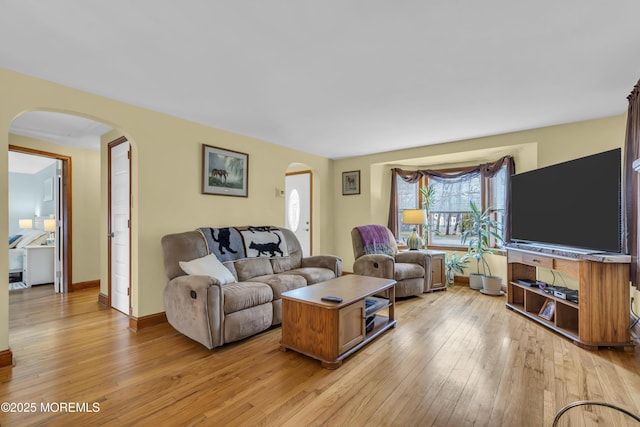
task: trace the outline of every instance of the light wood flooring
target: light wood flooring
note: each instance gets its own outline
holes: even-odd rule
[[[568,403],[585,399],[613,403],[640,415],[640,347],[633,352],[614,350],[587,351],[504,307],[504,297],[489,297],[458,284],[450,290],[399,301],[396,312],[399,325],[346,360],[338,370],[321,369],[319,362],[293,352],[279,352],[280,328],[210,351],[176,332],[167,323],[131,333],[127,318],[117,311],[99,307],[96,289],[84,289],[65,296],[55,295],[46,287],[10,292],[10,343],[16,366],[0,368],[0,402],[35,405],[35,413],[0,413],[1,426],[86,426],[105,425],[176,426],[181,425],[230,426],[550,426],[557,411]],[[594,406],[574,408],[561,418],[559,426],[618,425],[638,425],[611,409]],[[62,402],[76,402],[75,410],[99,408],[99,412],[56,412]]]

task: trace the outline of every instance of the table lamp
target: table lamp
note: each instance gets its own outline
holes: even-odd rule
[[[54,219],[45,219],[44,222],[44,230],[48,232],[49,232],[49,236],[46,243],[50,245],[54,243],[55,239],[54,235],[56,224],[56,220]]]
[[[410,250],[416,250],[420,248],[423,242],[419,235],[417,233],[417,225],[424,225],[426,221],[426,212],[422,209],[405,209],[403,212],[403,223],[409,225],[414,225],[413,233],[407,240],[407,245]]]
[[[33,220],[31,219],[19,219],[19,228],[22,229],[29,229],[33,228]]]

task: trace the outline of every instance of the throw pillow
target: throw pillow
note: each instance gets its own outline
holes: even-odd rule
[[[180,261],[179,264],[182,270],[189,275],[202,275],[214,277],[224,284],[236,282],[236,280],[232,273],[219,261],[215,255],[209,254],[207,256],[189,261]]]
[[[17,235],[11,236],[9,238],[9,249],[11,249],[15,247],[18,243],[22,237],[22,235],[18,234]]]
[[[25,233],[22,239],[19,239],[18,243],[15,248],[23,248],[27,246],[36,246],[41,245],[46,242],[47,236],[48,238],[49,233],[42,230],[33,230],[30,234]]]

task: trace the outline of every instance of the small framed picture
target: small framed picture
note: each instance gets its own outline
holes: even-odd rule
[[[545,319],[550,321],[553,320],[555,311],[555,301],[551,300],[552,299],[547,299],[541,309],[539,313],[539,316]]]
[[[53,178],[48,178],[44,180],[43,187],[43,201],[52,201],[53,199]]]
[[[248,197],[248,154],[238,152],[202,144],[202,193],[206,194],[232,196]]]
[[[342,195],[353,195],[360,194],[360,170],[356,171],[342,172]]]

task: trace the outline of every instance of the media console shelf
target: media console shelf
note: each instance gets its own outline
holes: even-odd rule
[[[595,350],[601,347],[618,346],[630,351],[634,348],[630,336],[630,320],[629,257],[582,254],[550,249],[508,247],[507,252],[508,273],[507,294],[507,307],[573,340],[574,344],[586,349]],[[578,304],[555,297],[535,287],[527,287],[516,282],[520,279],[535,280],[538,267],[556,271],[578,279]],[[547,301],[555,303],[555,313],[549,320],[538,315]]]

